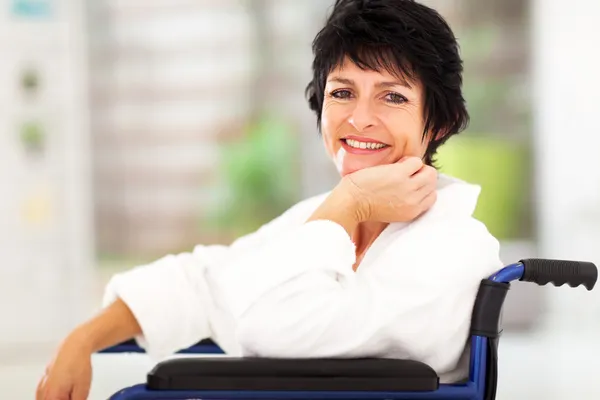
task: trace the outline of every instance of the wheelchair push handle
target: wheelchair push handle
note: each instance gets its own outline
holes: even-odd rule
[[[544,285],[551,283],[558,287],[567,284],[572,287],[576,287],[583,285],[589,292],[593,289],[597,281],[598,275],[597,267],[593,263],[589,262],[542,259],[525,259],[519,261],[524,267],[524,273],[520,280]]]

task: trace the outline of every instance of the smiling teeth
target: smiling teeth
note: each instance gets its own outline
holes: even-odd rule
[[[347,139],[346,138],[346,143],[351,147],[359,149],[374,149],[372,150],[380,149],[386,146],[385,144],[378,143],[364,142],[360,142],[355,140]]]

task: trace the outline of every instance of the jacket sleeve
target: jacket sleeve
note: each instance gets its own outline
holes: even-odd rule
[[[103,305],[108,305],[118,298],[122,299],[131,310],[142,329],[142,334],[136,340],[154,360],[159,360],[181,349],[189,347],[202,339],[213,337],[209,321],[212,301],[206,281],[205,275],[208,268],[219,267],[237,256],[261,247],[297,218],[296,214],[303,212],[303,205],[293,207],[281,216],[263,226],[255,232],[237,239],[229,246],[214,245],[210,246],[196,246],[193,252],[167,256],[153,262],[116,275],[110,280],[104,294]]]
[[[393,354],[400,358],[410,358],[426,362],[439,372],[453,368],[462,353],[468,333],[472,308],[480,280],[500,266],[497,242],[478,221],[465,218],[461,221],[450,221],[409,228],[380,254],[374,255],[377,260],[354,273],[355,247],[343,228],[330,221],[312,221],[279,238],[268,246],[241,259],[235,259],[219,271],[218,292],[238,320],[238,339],[245,355],[267,357],[375,357]]]
[[[105,307],[118,298],[125,302],[142,328],[142,334],[136,340],[140,346],[144,348],[153,360],[159,360],[183,348],[189,347],[200,340],[211,336],[208,314],[209,310],[206,284],[203,276],[205,268],[203,261],[190,252],[176,255],[169,255],[147,265],[140,266],[114,276],[106,288],[103,301]]]

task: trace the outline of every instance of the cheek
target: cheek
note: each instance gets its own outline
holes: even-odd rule
[[[394,110],[388,114],[386,119],[389,132],[392,134],[395,143],[402,153],[401,156],[421,156],[425,153],[426,143],[422,139],[424,124],[422,118],[419,113],[410,109],[404,110]]]
[[[339,133],[344,120],[342,113],[338,106],[336,109],[335,105],[327,104],[323,107],[321,123],[323,139],[328,142],[337,142],[338,137],[338,133]]]

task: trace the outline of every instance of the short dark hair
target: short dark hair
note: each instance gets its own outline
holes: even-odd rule
[[[468,125],[469,117],[462,91],[463,62],[459,54],[459,47],[454,34],[445,20],[437,11],[411,0],[337,0],[324,28],[315,37],[312,46],[314,56],[312,81],[307,85],[306,94],[310,108],[317,114],[317,124],[320,132],[326,79],[331,71],[342,64],[346,56],[360,68],[377,71],[385,70],[413,81],[419,80],[424,91],[424,140],[427,133],[432,134],[424,159],[426,163],[432,165],[438,148],[451,136],[463,131]]]

